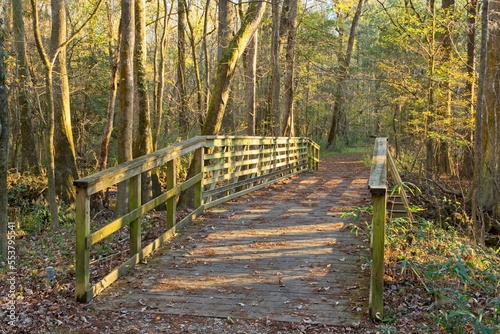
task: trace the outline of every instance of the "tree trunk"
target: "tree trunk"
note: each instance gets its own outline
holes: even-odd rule
[[[182,139],[187,139],[189,132],[189,120],[187,108],[186,78],[186,63],[185,46],[186,42],[185,35],[186,28],[185,30],[186,13],[184,5],[184,0],[178,0],[178,26],[177,33],[178,31],[177,46],[178,55],[177,66],[177,81],[176,86],[178,98],[178,106],[179,137]]]
[[[39,171],[39,164],[32,121],[33,117],[29,99],[29,90],[30,74],[28,68],[26,48],[25,30],[23,18],[22,0],[12,0],[13,16],[14,44],[16,52],[18,71],[18,77],[17,79],[19,92],[17,94],[17,99],[20,110],[20,118],[21,144],[22,148],[21,159],[22,163],[20,167],[24,170],[31,170],[37,174]]]
[[[197,104],[198,114],[196,118],[200,120],[199,124],[202,126],[205,112],[205,105],[203,96],[204,92],[202,87],[202,83],[200,71],[196,49],[195,32],[190,19],[188,4],[186,0],[183,0],[184,5],[186,13],[186,20],[189,30],[189,39],[191,50],[192,55],[194,72],[196,81],[196,86]]]
[[[436,97],[436,82],[434,79],[436,72],[436,55],[435,51],[436,47],[436,9],[435,0],[430,0],[427,5],[430,17],[429,20],[431,25],[429,33],[427,49],[428,58],[427,65],[427,101],[426,110],[424,135],[426,150],[426,163],[425,172],[428,178],[433,178],[436,171],[436,143],[435,136],[437,132],[436,125],[437,116]]]
[[[231,0],[220,0],[218,3],[219,14],[218,19],[218,48],[217,59],[218,64],[224,56],[224,54],[234,36],[234,32],[233,29],[234,25],[235,7]],[[226,105],[226,112],[221,128],[225,130],[226,133],[234,133],[235,128],[233,111],[227,106],[231,106],[229,99]]]
[[[259,34],[255,33],[243,55],[244,62],[245,80],[245,112],[247,119],[248,124],[246,133],[250,136],[255,136],[256,108],[256,78],[257,56],[257,51],[258,35]]]
[[[163,0],[163,26],[160,41],[155,46],[155,77],[156,83],[154,93],[155,108],[154,109],[154,116],[152,124],[152,150],[155,151],[158,149],[158,141],[159,141],[163,110],[163,101],[165,82],[165,58],[167,42],[167,30],[171,12],[167,12],[167,1]],[[151,175],[153,197],[161,196],[162,191],[157,169],[153,169]],[[160,19],[160,0],[157,0],[157,16],[155,22],[155,36],[158,36],[158,29],[157,25]],[[157,207],[157,210],[165,211],[166,207],[164,203]],[[171,6],[172,11],[173,6]]]
[[[7,258],[7,252],[8,216],[8,203],[7,180],[9,161],[9,143],[10,127],[7,92],[5,82],[6,75],[4,61],[4,48],[3,48],[5,32],[3,24],[4,24],[4,14],[3,10],[0,14],[0,259],[5,262]]]
[[[120,139],[118,142],[118,163],[122,163],[133,159],[133,142],[132,138],[133,134],[134,98],[134,46],[135,42],[134,23],[134,0],[121,0],[121,22],[122,30],[120,50],[120,84],[119,89],[120,95],[119,112],[118,135]],[[117,206],[117,214],[122,215],[128,211],[128,195],[127,190],[128,188],[126,183],[121,183],[118,185]]]
[[[101,138],[100,151],[97,166],[97,171],[101,171],[107,169],[107,162],[109,145],[114,125],[115,106],[118,87],[118,74],[119,52],[120,39],[116,50],[112,46],[113,37],[112,36],[114,30],[113,27],[113,21],[110,7],[109,4],[107,13],[108,17],[108,36],[109,40],[108,45],[108,53],[110,61],[111,72],[110,87],[106,120],[104,130]]]
[[[233,25],[233,21],[234,9],[232,3],[228,0],[219,0],[218,5],[219,14],[218,21],[218,46],[217,61],[220,62],[233,37],[233,31],[232,29]]]
[[[206,112],[209,104],[210,94],[210,55],[208,49],[208,44],[207,40],[208,36],[208,24],[209,18],[208,14],[209,12],[210,0],[207,0],[206,3],[204,15],[203,36],[203,50],[205,70],[205,87],[204,92],[205,96],[203,112],[203,115],[201,115],[200,124],[202,128],[203,126],[206,115]]]
[[[47,103],[48,108],[46,117],[47,131],[45,139],[45,149],[47,153],[46,162],[48,185],[48,191],[47,195],[51,217],[51,225],[54,230],[59,228],[58,206],[56,198],[55,173],[54,143],[55,121],[55,115],[53,81],[53,60],[50,59],[43,46],[38,21],[38,9],[35,0],[31,0],[31,5],[33,13],[33,28],[37,49],[44,66],[45,72],[45,76]]]
[[[451,72],[454,70],[452,62],[452,32],[454,20],[455,0],[442,0],[442,11],[443,19],[445,24],[442,39],[442,63],[445,67],[445,77],[441,85],[445,99],[443,99],[445,103],[444,106],[439,108],[439,123],[445,122],[452,117],[452,91],[450,82],[451,76]],[[450,148],[449,144],[445,138],[441,137],[436,142],[437,147],[436,148],[436,168],[438,173],[451,174],[453,173],[453,166],[451,156]],[[444,133],[446,131],[441,125],[440,128],[442,130],[438,132]]]
[[[474,117],[475,103],[475,89],[476,79],[475,63],[476,41],[476,32],[477,10],[478,4],[477,0],[471,0],[467,7],[467,24],[468,28],[467,39],[467,66],[466,64],[467,79],[464,94],[468,104],[468,109],[470,117]],[[474,175],[474,153],[473,144],[472,144],[470,149],[465,152],[462,162],[463,170],[465,175],[470,176]],[[474,143],[474,131],[471,130],[467,137]]]
[[[202,135],[215,135],[219,133],[221,126],[230,91],[229,87],[238,61],[259,26],[265,11],[266,3],[258,1],[252,1],[243,20],[241,27],[229,45],[219,62],[217,67],[216,80],[212,91],[211,98],[206,120],[202,130]]]
[[[483,186],[483,174],[485,169],[487,169],[486,162],[483,158],[483,145],[482,141],[483,131],[483,110],[485,103],[485,84],[487,67],[488,29],[488,20],[489,0],[483,0],[482,6],[481,29],[481,43],[480,56],[477,97],[477,103],[475,117],[474,148],[474,164],[480,167],[474,169],[474,184],[472,198],[473,235],[476,242],[481,245],[485,245],[485,238],[484,213],[485,205],[483,197],[483,191],[490,188],[488,181]]]
[[[287,0],[289,9],[287,20],[287,29],[288,33],[286,54],[284,90],[284,110],[285,118],[283,128],[282,135],[291,137],[295,136],[294,113],[293,109],[294,89],[294,65],[297,22],[296,23],[297,11],[297,2],[292,0],[293,1]]]
[[[76,156],[71,123],[71,117],[69,87],[66,59],[66,47],[62,45],[67,41],[66,14],[65,2],[62,0],[51,0],[52,20],[51,45],[51,58],[55,59],[54,68],[55,74],[53,92],[54,90],[55,132],[56,136],[54,137],[55,151],[55,164],[57,171],[55,175],[56,193],[61,201],[65,203],[72,203],[75,198],[75,190],[72,182],[78,177],[76,163]]]
[[[146,23],[145,0],[135,0],[135,36],[134,59],[134,67],[137,97],[137,109],[135,113],[138,124],[138,130],[134,138],[135,140],[133,157],[138,157],[152,152],[151,124],[150,115],[148,89],[146,73],[147,69],[146,38]],[[141,184],[141,189],[142,203],[149,201],[152,195],[151,190],[151,172],[142,173]]]
[[[487,30],[486,63],[481,65],[485,66],[484,73],[484,80],[480,84],[478,92],[478,108],[477,112],[482,114],[476,116],[476,122],[481,122],[479,127],[480,137],[475,137],[481,145],[480,153],[476,153],[480,158],[478,181],[476,185],[478,213],[480,224],[476,225],[476,239],[480,244],[484,244],[484,235],[489,229],[488,224],[490,220],[498,220],[500,216],[500,159],[500,108],[498,108],[498,97],[500,93],[500,37],[500,2],[496,0],[489,0],[488,18],[482,18],[488,22],[484,26],[483,35]],[[479,94],[484,88],[484,97]]]
[[[334,104],[332,121],[330,131],[328,137],[328,146],[335,145],[339,137],[343,139],[347,139],[347,117],[345,113],[345,89],[346,83],[349,77],[349,69],[352,56],[355,39],[359,22],[361,18],[362,10],[365,0],[359,0],[352,22],[349,36],[346,48],[345,55],[341,56],[339,72],[336,87],[336,94]],[[342,50],[339,54],[343,54]]]
[[[229,97],[231,80],[234,74],[237,63],[255,33],[261,22],[265,11],[266,3],[259,1],[251,1],[245,16],[242,21],[242,25],[232,40],[218,64],[214,86],[212,91],[211,98],[206,120],[202,129],[202,135],[218,135],[221,128],[227,102]],[[179,205],[186,207],[191,207],[193,196],[189,189],[180,194]],[[194,176],[194,165],[191,161],[187,178]]]
[[[280,97],[280,80],[281,78],[279,61],[280,47],[280,25],[279,4],[280,0],[272,0],[272,28],[271,51],[270,63],[271,71],[271,76],[269,92],[268,105],[264,119],[263,129],[262,133],[265,135],[273,135],[277,133],[275,128],[278,127],[278,132],[281,118],[280,115],[281,114],[279,101]]]

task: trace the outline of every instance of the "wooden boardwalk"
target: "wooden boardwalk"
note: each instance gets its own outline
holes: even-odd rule
[[[234,319],[238,318],[343,325],[359,322],[366,315],[368,304],[369,269],[362,269],[369,255],[367,236],[353,233],[341,215],[349,209],[367,205],[368,192],[367,188],[368,168],[363,168],[359,157],[345,156],[341,158],[324,158],[319,172],[305,173],[292,179],[255,192],[210,210],[162,249],[106,290],[90,303],[98,310],[108,310],[134,313],[139,312],[178,315],[193,315]]]

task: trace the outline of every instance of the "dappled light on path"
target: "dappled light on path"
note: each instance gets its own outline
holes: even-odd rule
[[[156,254],[119,281],[92,302],[97,309],[127,312],[146,312],[176,315],[194,315],[227,318],[263,319],[336,325],[355,324],[367,316],[369,273],[365,271],[369,247],[366,236],[351,233],[352,223],[342,216],[347,210],[366,205],[368,172],[358,160],[342,163],[336,158],[327,158],[319,172],[308,172],[232,201],[208,211]]]

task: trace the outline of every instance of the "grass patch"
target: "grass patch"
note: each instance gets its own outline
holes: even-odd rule
[[[322,146],[320,152],[321,157],[337,156],[341,155],[358,154],[370,155],[371,153],[372,147],[368,146],[361,146],[333,148],[324,148],[327,146]]]

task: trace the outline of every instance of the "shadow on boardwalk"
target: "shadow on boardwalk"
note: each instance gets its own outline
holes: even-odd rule
[[[211,333],[222,329],[204,329],[188,321],[181,324],[163,326],[161,320],[172,315],[209,317],[221,319],[227,324],[243,319],[259,322],[264,326],[277,322],[292,322],[303,327],[333,325],[354,328],[365,322],[368,305],[369,270],[362,269],[369,255],[367,237],[352,233],[347,221],[340,216],[349,209],[367,205],[368,194],[367,185],[369,170],[363,167],[359,156],[341,156],[322,159],[320,172],[303,173],[299,176],[245,196],[208,211],[151,258],[102,293],[90,306],[101,312],[117,312],[116,317],[131,320],[140,313],[149,316],[152,332],[180,332]],[[149,332],[143,328],[139,332]]]

